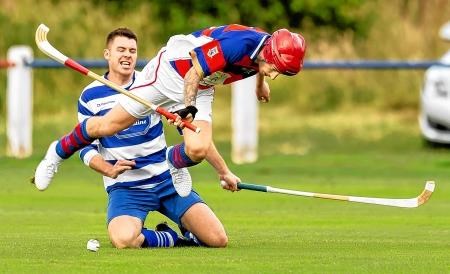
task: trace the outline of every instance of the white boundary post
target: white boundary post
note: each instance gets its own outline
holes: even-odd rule
[[[251,163],[256,161],[258,157],[258,101],[255,94],[256,84],[256,75],[233,83],[232,88],[232,161],[237,164]]]
[[[28,46],[14,46],[8,49],[7,58],[14,66],[8,68],[7,73],[7,122],[7,143],[6,154],[11,157],[22,158],[29,157],[32,153],[32,67],[26,66],[26,62],[33,62],[33,54],[32,49]]]

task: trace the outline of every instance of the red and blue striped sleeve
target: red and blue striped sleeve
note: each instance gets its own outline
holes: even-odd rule
[[[193,58],[193,62],[197,69],[200,68],[204,76],[208,76],[214,72],[219,71],[224,68],[227,64],[226,56],[221,44],[218,40],[213,40],[199,47],[195,48],[191,54]]]
[[[209,36],[212,40],[198,47],[194,48],[191,52],[193,63],[197,70],[201,70],[204,76],[208,76],[217,71],[223,70],[226,66],[235,64],[248,57],[253,60],[255,59],[255,51],[257,51],[261,48],[264,41],[269,35],[266,33],[250,28],[237,28],[228,26],[228,27],[217,29],[210,31]],[[200,35],[205,35],[204,30]]]

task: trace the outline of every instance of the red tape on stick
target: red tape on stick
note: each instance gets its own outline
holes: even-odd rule
[[[80,64],[70,58],[66,60],[64,64],[65,65],[85,75],[87,75],[89,71],[89,70]]]

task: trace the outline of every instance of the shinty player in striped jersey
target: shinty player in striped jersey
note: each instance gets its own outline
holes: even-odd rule
[[[166,143],[160,114],[152,114],[136,121],[132,126],[110,137],[102,137],[80,151],[80,156],[84,163],[103,175],[104,185],[109,197],[107,216],[108,231],[110,239],[116,248],[167,247],[185,245],[203,245],[213,247],[225,247],[228,241],[227,236],[222,224],[213,212],[201,199],[194,190],[186,197],[179,196],[174,189],[171,176],[166,159]],[[104,77],[127,89],[133,84],[138,73],[134,70],[137,58],[137,37],[132,31],[126,28],[120,28],[113,31],[107,36],[104,57],[108,62],[109,70]],[[93,116],[101,116],[108,112],[117,102],[121,94],[95,80],[83,90],[78,102],[78,117],[80,122]],[[163,223],[158,225],[154,231],[143,227],[148,212],[158,211],[179,225],[184,234],[181,238],[168,225]]]

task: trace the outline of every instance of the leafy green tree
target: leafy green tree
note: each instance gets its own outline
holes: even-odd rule
[[[369,11],[364,9],[366,0],[244,0],[217,1],[189,0],[168,1],[164,0],[152,0],[148,1],[140,0],[131,1],[111,0],[95,0],[94,3],[99,6],[103,6],[114,16],[121,16],[123,11],[137,9],[144,4],[148,4],[152,6],[150,17],[158,20],[149,20],[161,25],[158,35],[162,42],[169,36],[180,33],[188,33],[194,30],[210,26],[234,23],[252,26],[256,26],[271,32],[278,28],[287,27],[294,29],[310,28],[315,26],[328,28],[339,33],[350,30],[355,32],[357,36],[365,36],[370,26],[371,18]]]

